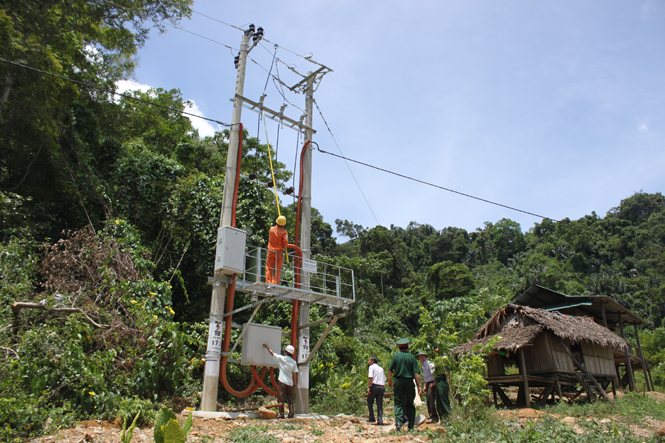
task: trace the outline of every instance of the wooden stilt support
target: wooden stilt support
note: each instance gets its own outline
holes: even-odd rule
[[[605,391],[598,383],[591,373],[587,371],[581,363],[577,361],[571,352],[567,347],[561,338],[558,338],[562,346],[575,365],[580,369],[593,384],[596,388],[603,396],[606,400],[616,407],[612,399],[611,400]],[[589,394],[590,389],[585,381],[582,385]],[[579,381],[583,382],[584,380],[576,374],[575,375]],[[593,397],[593,393],[591,392],[590,398]]]
[[[524,353],[522,347],[519,350],[519,355],[520,367],[522,375],[523,381],[523,385],[525,400],[526,407],[531,407],[531,398],[529,386],[528,381],[528,376],[525,362]]]
[[[500,385],[496,385],[496,391],[501,399],[504,405],[508,407],[513,406],[512,402],[503,391]]]
[[[539,404],[542,408],[547,402],[551,393],[553,392],[555,385],[556,384],[552,383],[545,387],[543,391],[539,400]]]
[[[624,351],[625,356],[626,360],[626,369],[628,377],[629,388],[631,392],[635,392],[636,388],[635,387],[635,381],[632,367],[632,363],[630,358],[631,354],[630,353],[629,346],[627,345]],[[622,337],[625,341],[626,339],[621,313],[618,313],[619,323]]]
[[[646,390],[650,391],[654,391],[653,383],[650,383],[648,371],[648,365],[642,349],[638,331],[637,324],[633,324],[634,328],[638,350],[639,351],[642,364],[643,373],[645,381]]]
[[[580,375],[576,373],[574,374],[578,382],[582,387],[584,392],[586,392],[587,395],[590,401],[593,402],[597,399],[595,395],[589,386],[584,379],[584,378],[580,376]]]
[[[559,396],[560,401],[563,401],[564,397],[561,387],[561,386],[558,380],[555,380],[555,387],[557,392]]]

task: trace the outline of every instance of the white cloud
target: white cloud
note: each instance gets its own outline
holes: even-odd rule
[[[196,117],[188,116],[190,119],[193,127],[199,131],[199,136],[202,138],[208,136],[212,137],[216,130],[214,126],[210,122]],[[192,106],[186,108],[186,112],[196,115],[200,116],[204,116],[202,112],[193,100],[190,100]]]
[[[208,121],[188,115],[193,127],[199,131],[200,137],[213,136],[216,130],[216,128]],[[152,87],[149,85],[142,84],[132,80],[121,80],[116,82],[117,92],[122,93],[129,91],[140,90],[144,93]],[[202,112],[193,100],[188,100],[191,102],[191,106],[185,108],[185,111],[195,115],[204,117]]]
[[[142,84],[132,80],[120,80],[116,82],[116,84],[118,93],[123,93],[127,91],[142,90],[140,91],[145,92],[151,88],[151,86]]]
[[[648,124],[646,121],[640,120],[638,122],[638,126],[637,128],[639,132],[643,134],[647,134],[649,131]]]

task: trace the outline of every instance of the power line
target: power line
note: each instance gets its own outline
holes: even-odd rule
[[[303,54],[299,54],[284,47],[280,46],[284,50],[296,56],[300,57],[309,62],[329,69],[328,67],[310,58],[314,55],[310,53]],[[225,22],[216,18],[207,15],[199,12],[195,10],[192,10],[194,13],[230,27],[240,31],[245,32],[242,28],[236,26]],[[262,40],[267,41],[265,42],[276,44],[267,39],[263,36]]]
[[[359,190],[365,201],[377,224],[377,225],[381,225],[373,210],[359,183],[356,178],[347,161],[346,164]],[[346,160],[339,145],[336,140],[327,122],[320,109],[315,99],[314,103],[326,127],[339,151],[341,155],[340,157]],[[317,143],[317,147],[321,152],[325,152],[320,149]]]
[[[378,226],[380,223],[361,187],[349,165],[348,162],[346,164],[357,186],[376,222]],[[343,155],[337,156],[346,160],[339,145],[336,140],[327,122],[315,99],[313,101],[326,127],[339,151]],[[401,262],[398,255],[394,249],[391,240],[388,245],[392,252],[395,259],[394,261],[406,277],[409,274]],[[312,142],[320,152],[328,153],[325,151],[321,150],[318,144],[314,142]]]
[[[236,26],[225,22],[215,18],[199,12],[194,10],[192,10],[192,12],[199,15],[207,18],[225,25],[240,31],[244,32],[246,31],[241,28]]]
[[[276,62],[282,63],[295,73],[303,77],[306,77],[294,70],[296,69],[278,58],[274,57],[270,69],[267,69],[254,59],[247,54],[247,58],[266,72],[268,73],[268,78],[272,78],[274,84],[278,92],[286,103],[304,112],[304,110],[287,99],[283,90],[283,86],[289,86],[281,80]],[[174,28],[214,43],[225,47],[233,51],[239,51],[238,49],[213,39],[188,30],[179,26],[168,23],[167,24]],[[277,75],[272,74],[272,64],[274,64]],[[269,52],[265,46],[259,45],[264,49]],[[275,48],[279,47],[276,43]],[[219,21],[222,23],[227,24],[226,23]]]
[[[220,42],[197,33],[188,30],[177,25],[172,24],[170,23],[166,23],[170,26],[174,28],[198,37],[209,41],[235,51],[239,51],[239,49],[233,47]]]
[[[87,87],[99,90],[108,93],[126,98],[171,111],[181,114],[216,123],[226,127],[231,127],[233,124],[226,123],[213,119],[201,116],[181,110],[170,107],[139,98],[126,94],[117,92],[113,90],[101,87],[88,83],[72,79],[56,74],[45,71],[23,64],[5,59],[0,57],[0,61],[37,72]]]
[[[318,148],[319,152],[333,156],[371,168],[426,185],[460,195],[466,197],[478,200],[487,203],[540,218],[543,219],[548,219],[555,222],[560,221],[555,219],[530,212],[509,206],[471,195],[447,188],[421,180],[398,173],[362,162],[329,152],[322,150]]]

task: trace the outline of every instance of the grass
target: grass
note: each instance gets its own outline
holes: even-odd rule
[[[581,402],[547,407],[540,409],[549,414],[544,414],[537,420],[522,422],[515,414],[508,414],[502,417],[494,408],[481,408],[473,410],[455,409],[451,417],[442,423],[442,429],[415,430],[413,434],[425,436],[432,442],[438,443],[463,441],[474,442],[508,442],[512,443],[533,442],[565,442],[570,441],[596,443],[629,442],[643,442],[650,439],[635,436],[631,431],[630,426],[638,425],[653,435],[653,430],[648,428],[643,421],[646,418],[665,421],[665,402],[659,402],[650,397],[639,394],[628,394],[616,400],[617,408],[613,408],[609,403],[602,401],[593,403]],[[563,417],[573,417],[575,421],[574,425],[561,422]]]
[[[247,426],[235,428],[228,434],[227,440],[234,443],[280,443],[280,440],[268,433],[269,431],[268,427],[264,425],[250,425]]]

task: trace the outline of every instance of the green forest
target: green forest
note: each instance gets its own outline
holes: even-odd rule
[[[0,0],[0,351],[0,441],[17,441],[87,417],[106,419],[133,416],[140,410],[147,421],[164,405],[179,410],[199,406],[211,294],[208,277],[212,276],[228,146],[229,130],[202,139],[182,112],[187,104],[178,89],[137,91],[125,96],[114,95],[115,82],[132,74],[134,56],[153,28],[159,29],[191,14],[191,0],[123,0],[104,2],[45,0],[26,2]],[[596,294],[610,296],[649,322],[641,338],[657,385],[665,388],[665,196],[637,191],[603,215],[592,213],[578,220],[543,220],[524,227],[507,218],[486,223],[474,231],[411,222],[407,227],[364,227],[345,219],[325,220],[316,209],[312,209],[312,258],[355,270],[356,301],[346,318],[339,321],[312,362],[309,388],[313,411],[362,413],[366,358],[374,354],[386,363],[397,339],[411,336],[417,349],[438,350],[438,357],[462,375],[459,388],[482,391],[481,360],[455,361],[448,351],[468,340],[490,315],[535,283],[569,295]],[[272,190],[258,183],[270,181],[270,149],[244,132],[242,175],[258,173],[258,180],[240,179],[237,226],[250,232],[248,243],[264,246],[277,213]],[[284,301],[259,311],[254,321],[290,329],[290,305]],[[272,157],[278,189],[288,188],[293,172]],[[231,365],[231,383],[243,389],[250,377],[249,369]],[[293,239],[295,206],[281,207]],[[234,405],[239,401],[220,388],[218,403]],[[311,306],[312,321],[326,317],[325,308]],[[16,302],[39,304],[41,308],[12,309]],[[311,329],[313,344],[325,329],[325,324]],[[247,311],[233,319],[240,324],[249,318]],[[238,293],[236,306],[245,305],[248,299]]]

